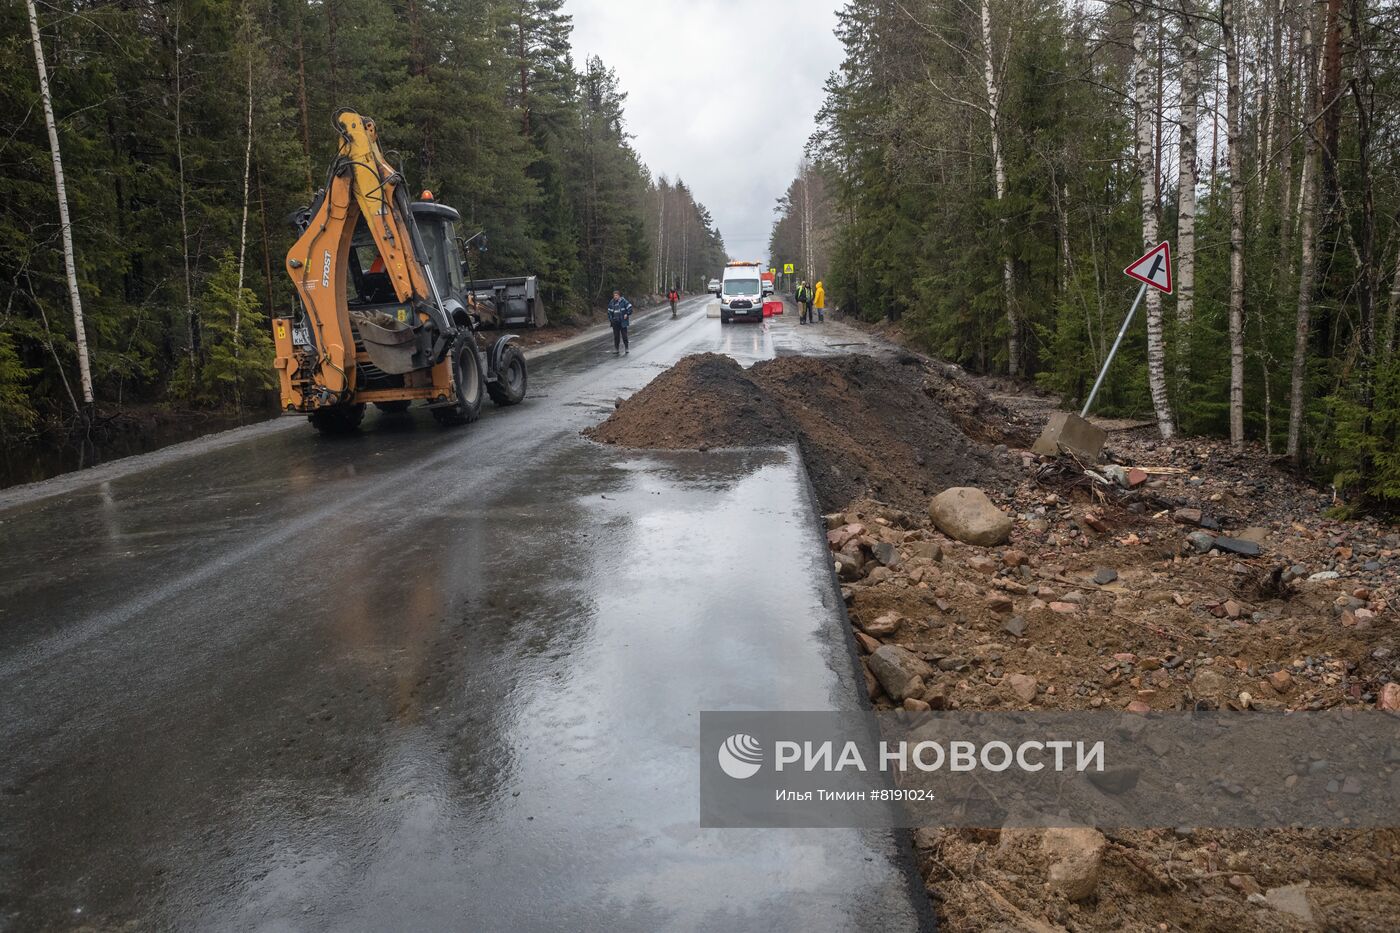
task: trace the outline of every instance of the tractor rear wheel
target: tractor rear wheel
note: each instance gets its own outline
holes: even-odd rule
[[[517,346],[507,346],[502,353],[498,366],[496,381],[487,385],[488,392],[493,402],[498,406],[511,406],[519,404],[525,398],[528,384],[528,375],[524,354]]]
[[[480,417],[483,400],[483,378],[481,366],[474,339],[468,335],[452,352],[452,369],[458,400],[456,404],[432,409],[433,415],[438,422],[446,426],[459,426],[472,423]]]
[[[365,404],[351,404],[347,405],[337,405],[317,410],[309,415],[309,421],[320,433],[328,435],[343,435],[356,431],[364,418],[366,408]]]

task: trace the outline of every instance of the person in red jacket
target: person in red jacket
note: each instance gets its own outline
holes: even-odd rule
[[[668,293],[668,298],[670,305],[673,319],[677,318],[677,306],[680,296],[677,288],[673,286]]]

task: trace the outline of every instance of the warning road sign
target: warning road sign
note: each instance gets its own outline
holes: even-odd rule
[[[1138,309],[1147,293],[1148,286],[1170,295],[1173,290],[1169,242],[1163,242],[1123,270],[1125,274],[1143,283],[1131,308],[1120,329],[1080,414],[1080,418],[1086,418]]]
[[[784,274],[790,275],[794,273],[794,263],[785,263],[784,266]]]
[[[1136,261],[1124,270],[1125,274],[1170,295],[1173,291],[1170,250],[1169,243],[1163,242]]]

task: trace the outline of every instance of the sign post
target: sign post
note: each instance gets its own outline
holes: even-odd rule
[[[1155,288],[1166,294],[1173,293],[1170,250],[1169,243],[1163,242],[1126,268],[1124,273],[1142,283],[1136,298],[1120,329],[1095,383],[1082,409],[1080,417],[1086,418],[1126,334],[1149,287]]]

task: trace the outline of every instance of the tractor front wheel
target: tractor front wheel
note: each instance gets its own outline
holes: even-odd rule
[[[453,350],[452,369],[458,399],[456,404],[432,409],[434,416],[439,423],[448,426],[459,426],[472,423],[479,418],[482,406],[484,381],[481,366],[474,339],[467,337]]]
[[[524,353],[516,346],[506,346],[503,351],[498,366],[495,382],[488,384],[488,392],[493,402],[498,406],[513,406],[523,401],[527,392],[528,376]]]

